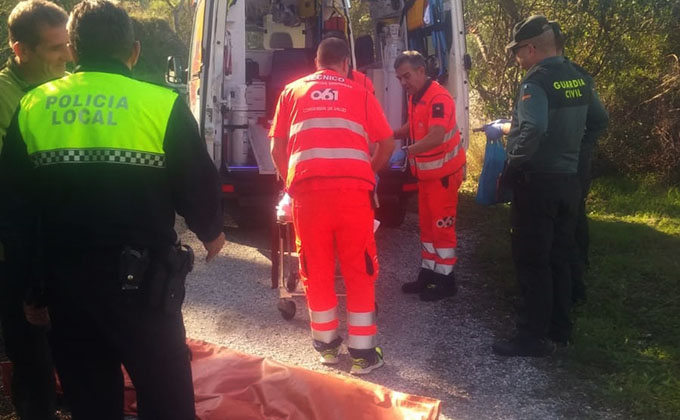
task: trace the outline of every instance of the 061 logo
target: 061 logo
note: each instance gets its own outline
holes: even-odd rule
[[[310,96],[312,100],[338,101],[338,91],[330,88],[322,90],[318,90],[312,91]]]

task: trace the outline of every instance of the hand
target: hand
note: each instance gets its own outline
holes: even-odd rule
[[[207,255],[205,261],[209,262],[217,255],[218,255],[225,243],[225,236],[222,231],[217,238],[209,242],[202,242],[207,252]]]
[[[50,325],[50,320],[49,313],[47,307],[41,307],[30,305],[24,303],[23,307],[26,320],[29,324],[40,327],[46,327]]]
[[[482,131],[484,131],[488,140],[497,140],[501,138],[504,133],[503,129],[505,125],[509,123],[510,121],[506,119],[498,119],[486,124],[482,127]]]
[[[408,158],[410,154],[409,151],[409,146],[403,146],[399,149],[401,149],[407,158]]]

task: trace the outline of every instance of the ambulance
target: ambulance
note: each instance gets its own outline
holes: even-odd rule
[[[465,148],[469,142],[468,87],[469,57],[466,53],[462,0],[351,0],[196,0],[194,4],[194,16],[188,66],[178,57],[168,57],[167,84],[184,93],[198,124],[208,151],[221,175],[223,195],[228,208],[239,208],[242,215],[250,215],[263,210],[274,209],[282,184],[277,178],[269,150],[268,130],[280,93],[286,84],[313,71],[316,46],[326,36],[339,33],[347,39],[351,47],[353,68],[366,74],[373,82],[376,96],[393,128],[399,128],[406,120],[406,96],[395,75],[393,64],[399,53],[407,49],[418,50],[428,58],[428,71],[450,91],[456,102],[458,123]],[[403,221],[407,198],[416,188],[398,142],[389,166],[379,173],[377,217],[387,226],[397,226]],[[351,8],[360,8],[365,12],[360,22],[352,22],[351,16],[363,15]]]

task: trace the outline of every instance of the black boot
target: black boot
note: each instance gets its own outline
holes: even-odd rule
[[[424,290],[427,285],[433,281],[433,277],[435,274],[432,270],[421,268],[418,276],[416,281],[404,283],[401,288],[403,293],[412,294],[419,293]]]
[[[433,281],[426,285],[426,286],[420,293],[420,300],[425,301],[437,301],[455,295],[457,291],[457,288],[455,282],[455,276],[453,272],[447,275],[436,273],[433,272]]]

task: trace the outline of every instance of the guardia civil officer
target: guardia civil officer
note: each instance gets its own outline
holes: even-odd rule
[[[513,259],[524,302],[518,317],[516,335],[509,340],[494,342],[493,351],[497,354],[507,356],[547,356],[555,350],[554,342],[565,343],[569,340],[572,326],[569,317],[571,302],[570,263],[572,256],[577,207],[581,192],[577,174],[581,141],[585,133],[601,129],[602,121],[607,119],[606,112],[592,90],[591,82],[561,56],[557,55],[554,31],[545,16],[532,16],[516,24],[513,33],[513,38],[506,48],[512,52],[521,68],[528,71],[521,83],[513,114],[508,141],[508,159],[503,179],[513,190],[511,213],[511,234]]]
[[[192,264],[188,250],[174,246],[177,237],[174,229],[175,211],[186,218],[188,225],[205,245],[209,261],[224,245],[217,173],[188,108],[173,91],[131,79],[131,69],[139,58],[140,46],[135,40],[131,20],[123,8],[106,0],[80,2],[73,10],[68,23],[72,52],[78,67],[73,74],[37,87],[24,96],[9,128],[0,160],[0,188],[26,198],[27,208],[37,210],[41,235],[36,239],[43,251],[42,270],[50,297],[54,360],[74,419],[122,419],[123,381],[120,364],[124,365],[136,388],[139,419],[195,419],[192,379],[180,306],[184,296],[184,279]],[[15,222],[23,222],[15,213]]]
[[[575,241],[575,252],[571,266],[572,294],[572,302],[577,303],[586,301],[586,284],[584,278],[586,269],[589,264],[589,244],[590,240],[588,222],[586,210],[586,200],[590,189],[592,174],[592,161],[599,137],[606,128],[608,121],[608,114],[606,118],[602,117],[599,121],[600,125],[598,129],[594,122],[592,127],[584,133],[581,144],[579,156],[578,171],[577,171],[581,189],[581,194],[578,208],[574,235]],[[555,34],[557,55],[564,55],[564,35],[558,23],[552,20],[550,24]],[[594,82],[592,77],[587,71],[577,64],[570,62],[583,76],[586,81],[593,87],[592,94],[597,97],[597,93],[594,88]]]
[[[29,256],[31,246],[22,235],[16,235],[15,226],[0,217],[0,321],[5,351],[13,366],[11,380],[11,397],[18,417],[23,420],[36,420],[55,419],[56,389],[54,371],[44,325],[48,323],[44,297],[39,284],[32,284],[21,260]],[[62,8],[51,2],[43,0],[20,1],[12,10],[7,20],[10,47],[14,53],[0,72],[0,149],[7,129],[23,95],[37,85],[64,75],[67,62],[71,60],[66,26],[68,15]],[[6,205],[17,197],[4,194],[0,200]]]

